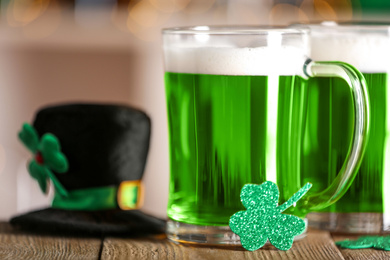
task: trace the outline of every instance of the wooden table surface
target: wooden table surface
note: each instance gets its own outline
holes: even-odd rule
[[[161,235],[139,239],[116,238],[108,237],[100,239],[96,238],[78,238],[55,236],[46,236],[26,233],[15,229],[6,222],[0,222],[0,259],[122,259],[218,259],[312,259],[316,260],[329,259],[390,259],[390,251],[385,251],[373,249],[363,249],[357,250],[341,249],[336,246],[334,241],[342,240],[347,238],[354,239],[354,236],[336,236],[324,231],[310,230],[306,238],[294,243],[291,249],[287,251],[280,251],[269,245],[253,252],[247,251],[239,247],[205,247],[176,244],[166,239],[165,235]]]

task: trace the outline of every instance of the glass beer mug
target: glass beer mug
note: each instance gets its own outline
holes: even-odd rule
[[[327,208],[308,216],[309,224],[314,227],[345,233],[373,233],[390,232],[390,92],[388,78],[390,67],[390,24],[339,24],[332,22],[325,22],[321,24],[309,25],[311,32],[311,58],[321,60],[338,60],[350,63],[362,72],[366,80],[370,106],[370,131],[366,151],[356,178],[347,192],[338,202]],[[309,80],[309,87],[312,91],[309,96],[308,123],[306,138],[307,146],[305,172],[306,177],[315,179],[314,182],[323,183],[322,187],[318,185],[319,189],[325,188],[343,165],[343,159],[349,150],[349,141],[354,130],[352,118],[354,111],[349,88],[341,79],[329,78],[314,78]]]
[[[309,59],[309,35],[305,29],[248,27],[214,27],[200,26],[189,28],[175,28],[163,30],[163,45],[165,68],[165,81],[169,132],[170,180],[168,210],[167,236],[174,241],[211,244],[240,244],[240,239],[228,228],[229,218],[236,212],[245,209],[240,200],[240,191],[244,185],[249,183],[260,184],[267,180],[277,184],[280,192],[280,205],[310,180],[314,186],[320,185],[308,176],[302,175],[305,148],[304,135],[307,126],[308,98],[308,77],[339,77],[346,81],[352,92],[354,130],[350,150],[338,175],[328,187],[319,192],[306,195],[302,202],[288,212],[304,219],[308,211],[326,207],[341,197],[353,179],[365,148],[367,132],[368,107],[365,83],[360,73],[348,64],[336,62],[317,62]]]

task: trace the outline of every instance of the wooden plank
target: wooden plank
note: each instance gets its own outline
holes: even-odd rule
[[[93,238],[74,238],[50,236],[41,236],[33,234],[28,234],[18,230],[13,229],[11,225],[3,222],[4,223],[0,223],[0,259],[81,259],[99,259],[101,240]]]
[[[387,251],[375,249],[369,248],[371,249],[346,249],[340,248],[340,251],[346,260],[351,260],[349,259],[358,260],[373,260],[386,259],[390,259],[390,251]],[[348,239],[353,240],[357,239],[359,236],[334,235],[333,235],[334,242],[335,241],[339,241]]]
[[[306,238],[294,243],[292,248],[287,251],[282,251],[277,249],[271,245],[267,245],[259,250],[252,252],[244,250],[242,247],[217,247],[195,246],[179,244],[174,243],[168,240],[163,236],[148,238],[130,239],[106,238],[103,243],[103,248],[101,258],[102,260],[115,259],[191,259],[230,259],[234,260],[241,259],[322,259],[344,259],[340,252],[334,244],[329,233],[324,231],[311,231]]]

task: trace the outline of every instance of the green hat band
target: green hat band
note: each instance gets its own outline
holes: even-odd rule
[[[56,192],[52,203],[52,207],[55,208],[70,210],[87,210],[91,211],[98,210],[102,210],[119,208],[126,210],[136,209],[140,207],[142,203],[143,192],[141,181],[137,180],[138,181],[124,181],[119,186],[93,187],[95,188],[81,189],[68,192],[67,196],[63,196]]]

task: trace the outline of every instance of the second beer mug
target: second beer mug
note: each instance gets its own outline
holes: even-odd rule
[[[353,93],[353,114],[350,120],[354,122],[351,150],[345,157],[345,162],[338,175],[329,186],[321,191],[307,195],[304,201],[289,212],[303,219],[308,211],[325,207],[340,198],[352,181],[366,144],[368,110],[367,95],[364,82],[359,72],[347,64],[335,62],[318,62],[309,60],[308,32],[302,29],[247,27],[203,27],[167,29],[163,31],[163,40],[167,105],[170,146],[170,179],[167,234],[170,239],[182,242],[218,244],[239,244],[239,238],[230,231],[228,225],[231,215],[244,209],[240,200],[240,190],[247,183],[260,184],[266,180],[276,182],[280,191],[280,205],[287,200],[307,182],[311,181],[314,187],[323,185],[302,174],[305,149],[304,136],[307,123],[308,88],[307,77],[341,77],[348,83]]]
[[[366,151],[358,173],[352,185],[340,201],[321,211],[309,215],[309,222],[311,226],[343,233],[373,233],[390,232],[390,92],[388,78],[390,67],[390,24],[368,23],[364,24],[324,22],[325,23],[308,25],[311,30],[312,58],[323,60],[338,60],[350,63],[362,72],[366,80],[370,103],[370,133]],[[344,158],[349,150],[349,141],[354,130],[351,118],[353,114],[353,104],[350,100],[350,92],[348,86],[341,80],[329,78],[310,79],[309,86],[312,91],[309,96],[308,125],[306,136],[305,172],[307,177],[311,177],[313,181],[325,184],[318,189],[326,187],[342,167]],[[318,175],[311,175],[316,171]]]

